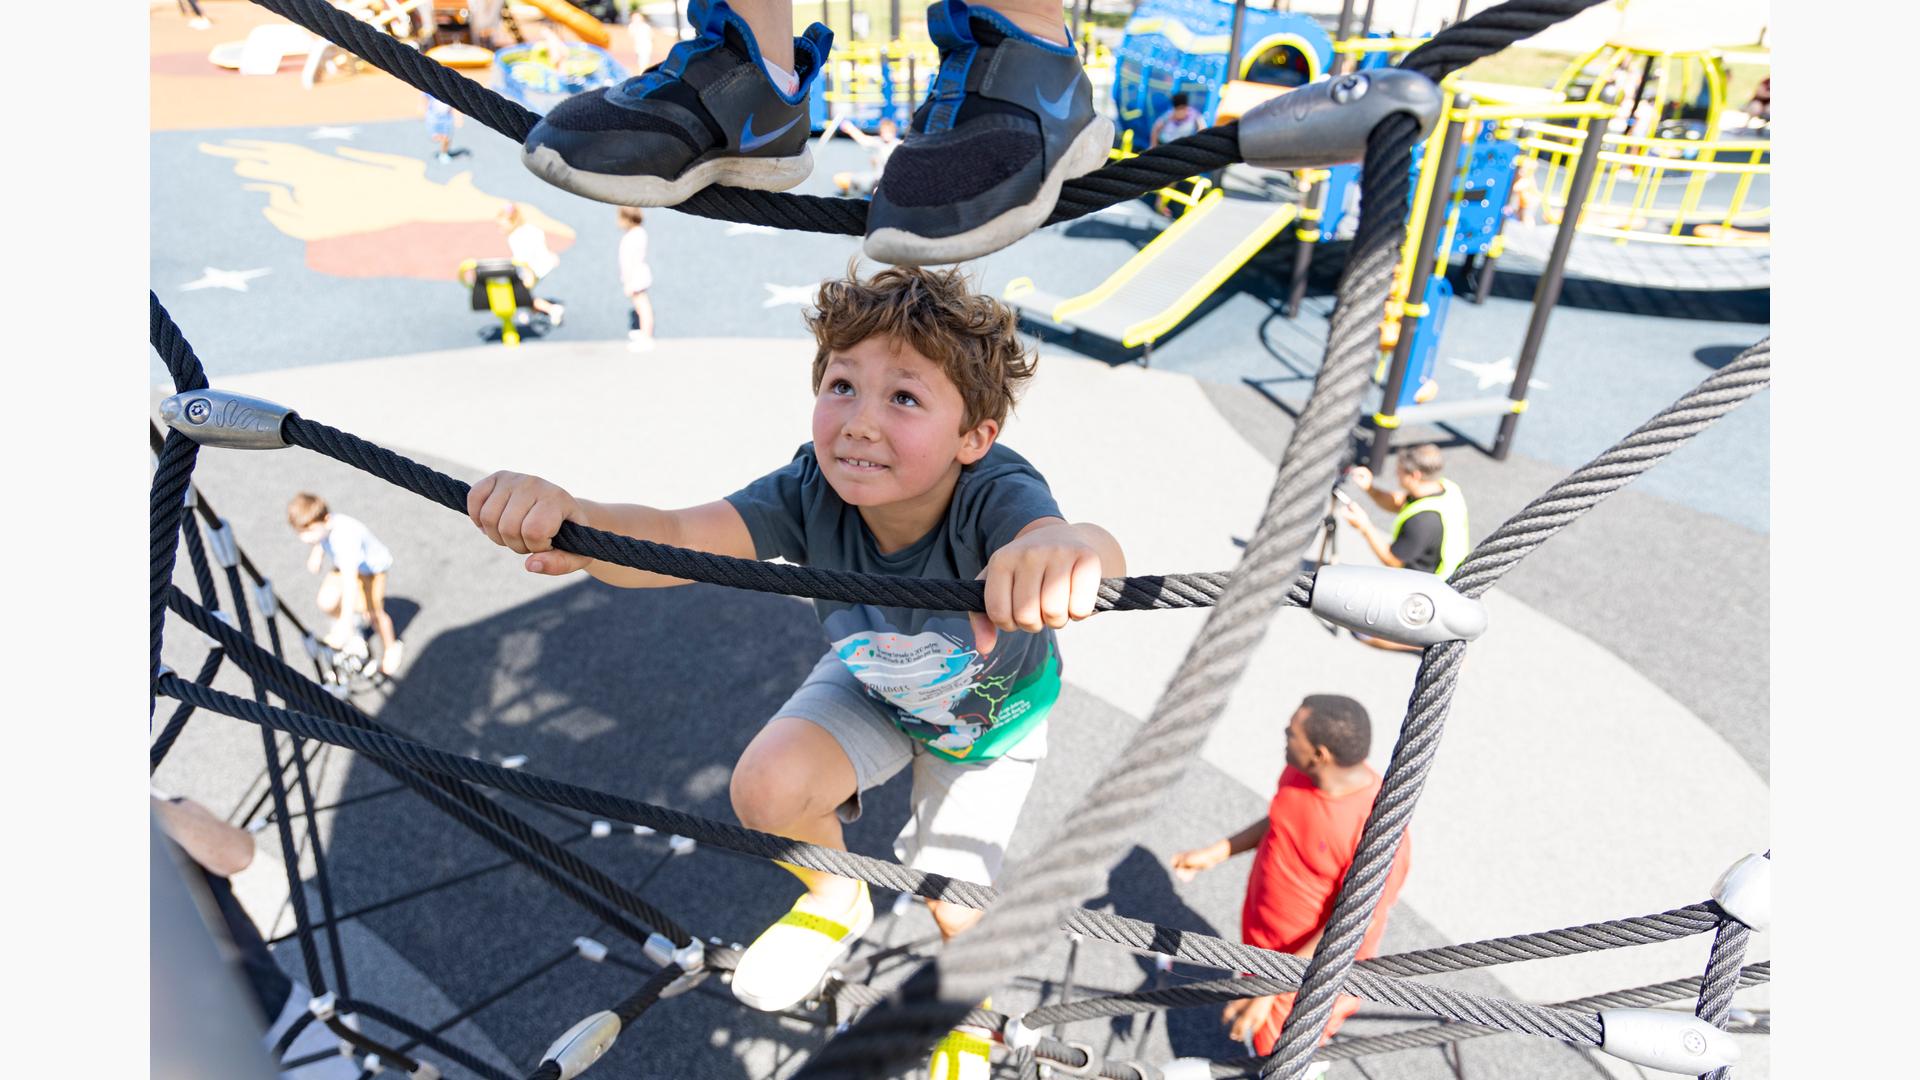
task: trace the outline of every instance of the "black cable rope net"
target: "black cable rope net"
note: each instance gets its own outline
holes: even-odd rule
[[[1009,868],[1003,891],[912,870],[895,863],[789,840],[437,750],[398,735],[285,664],[276,617],[311,636],[281,605],[265,616],[272,652],[256,644],[239,571],[225,566],[237,619],[226,622],[187,499],[198,446],[176,431],[157,444],[150,507],[152,690],[182,703],[152,745],[156,767],[196,707],[260,726],[267,788],[287,865],[297,936],[312,987],[324,988],[313,931],[329,933],[342,1014],[360,1014],[409,1038],[390,1051],[329,1016],[328,1026],[353,1045],[410,1070],[406,1049],[425,1045],[487,1078],[505,1075],[432,1031],[348,995],[336,913],[326,881],[318,882],[326,919],[316,927],[305,906],[277,732],[288,732],[318,878],[326,878],[302,741],[342,746],[364,756],[626,937],[646,944],[650,928],[677,943],[698,942],[663,913],[478,792],[477,785],[915,894],[991,911],[980,926],[916,969],[893,995],[841,980],[824,991],[833,1006],[866,1011],[804,1065],[801,1075],[885,1075],[958,1022],[1004,1033],[1014,1018],[974,1005],[1026,959],[1036,936],[1056,928],[1250,977],[1212,980],[1039,1007],[1018,1018],[1026,1028],[1295,990],[1300,993],[1272,1056],[1213,1064],[1214,1075],[1299,1076],[1311,1062],[1337,991],[1447,1020],[1440,1026],[1321,1047],[1325,1061],[1514,1031],[1592,1047],[1602,1040],[1597,1011],[1697,996],[1696,1016],[1726,1029],[1734,990],[1769,979],[1769,965],[1740,966],[1750,931],[1708,902],[1651,915],[1375,958],[1354,958],[1438,744],[1466,645],[1456,641],[1426,649],[1391,763],[1320,944],[1310,960],[1074,906],[1197,751],[1276,607],[1310,603],[1312,582],[1295,571],[1336,474],[1374,358],[1374,331],[1404,232],[1416,122],[1402,114],[1383,121],[1367,140],[1359,229],[1339,285],[1324,362],[1280,464],[1264,515],[1235,571],[1103,581],[1099,611],[1212,606],[1207,622],[1150,717],[1039,856]],[[1768,383],[1769,344],[1763,341],[1529,505],[1476,547],[1449,580],[1464,596],[1480,597],[1533,549]],[[792,595],[950,610],[980,610],[980,584],[832,573],[709,556],[567,524],[555,547],[669,576]],[[1425,984],[1409,977],[1667,940],[1715,932],[1706,975],[1544,1007]],[[535,115],[321,0],[255,0],[518,141]],[[1236,126],[1228,123],[1068,182],[1050,222],[1071,219],[1240,159]],[[1599,1],[1512,0],[1438,33],[1400,65],[1436,80]],[[817,232],[863,233],[864,202],[712,188],[677,208],[708,217]],[[468,485],[357,437],[291,413],[282,427],[288,441],[355,466],[462,513]],[[1152,1074],[1134,1063],[1102,1061],[1046,1036],[1015,1054],[1012,1069],[1028,1077],[1044,1062],[1123,1080]],[[151,339],[179,391],[207,388],[203,367],[169,315],[150,293]],[[162,631],[167,608],[216,643],[195,679],[161,672]],[[611,1011],[629,1023],[651,1006],[683,969],[666,965]],[[252,681],[255,700],[214,690],[209,683],[225,661]],[[170,583],[183,542],[202,598],[197,604]],[[739,955],[721,946],[705,952],[707,969],[730,970]],[[242,553],[240,566],[263,590],[271,587]],[[561,1076],[558,1063],[543,1060],[535,1077]],[[278,1050],[314,1019],[303,1013]],[[195,499],[210,528],[221,520]]]
[[[738,589],[845,602],[939,610],[984,611],[984,582],[902,577],[763,562],[680,548],[602,530],[564,521],[552,541],[554,548],[634,569]],[[280,432],[287,441],[357,468],[464,515],[471,485],[357,436],[292,413],[284,419]],[[1191,573],[1102,579],[1094,610],[1164,610],[1212,606],[1225,589],[1228,575],[1220,573]],[[1293,607],[1311,603],[1311,576],[1296,576],[1285,599]]]

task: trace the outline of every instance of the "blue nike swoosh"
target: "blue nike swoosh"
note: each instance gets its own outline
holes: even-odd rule
[[[798,115],[780,127],[762,135],[755,135],[752,130],[753,115],[751,113],[743,126],[740,141],[740,149],[744,152],[750,152],[777,138],[796,124],[800,118]]]
[[[1070,104],[1074,88],[1074,84],[1070,82],[1064,91],[1056,98],[1050,100],[1036,88],[1036,101],[1043,110],[1057,119],[1065,120],[1070,110]]]

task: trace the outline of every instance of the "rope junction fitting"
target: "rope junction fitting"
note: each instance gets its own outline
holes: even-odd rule
[[[636,895],[478,792],[476,783],[673,837],[667,859],[705,843],[990,911],[890,996],[858,983],[829,980],[821,1004],[864,1011],[810,1058],[801,1075],[886,1075],[958,1022],[986,1028],[1019,1065],[1133,1080],[1187,1068],[1100,1061],[1090,1046],[1035,1033],[1055,1023],[1295,990],[1299,995],[1272,1056],[1260,1061],[1202,1063],[1208,1076],[1256,1065],[1260,1076],[1300,1077],[1315,1058],[1353,1057],[1368,1039],[1318,1046],[1336,993],[1346,992],[1451,1020],[1442,1027],[1375,1038],[1381,1052],[1504,1030],[1540,1035],[1651,1065],[1722,1076],[1739,1054],[1727,1036],[1733,990],[1770,978],[1768,965],[1739,966],[1750,933],[1767,925],[1769,859],[1750,856],[1723,876],[1710,902],[1648,916],[1357,961],[1354,956],[1440,740],[1465,648],[1486,626],[1478,598],[1539,545],[1767,384],[1771,347],[1763,340],[1503,524],[1445,581],[1335,566],[1303,579],[1295,570],[1333,480],[1373,364],[1373,335],[1404,232],[1412,148],[1432,125],[1441,77],[1593,5],[1598,0],[1511,0],[1442,31],[1392,69],[1315,85],[1246,115],[1067,183],[1051,222],[1068,220],[1241,159],[1284,167],[1364,157],[1361,222],[1340,285],[1324,363],[1285,452],[1263,517],[1234,572],[1103,581],[1098,610],[1213,609],[1159,704],[1037,858],[1009,867],[1001,890],[732,826],[443,751],[400,737],[347,702],[347,687],[308,679],[285,664],[278,619],[288,619],[320,672],[329,651],[296,621],[190,484],[199,448],[307,447],[463,513],[467,486],[383,448],[262,400],[210,389],[201,363],[157,298],[150,297],[150,337],[179,391],[160,410],[173,431],[156,445],[150,522],[152,691],[183,702],[153,745],[156,768],[195,707],[259,724],[274,818],[289,871],[295,926],[315,1001],[281,1043],[317,1019],[365,1054],[370,1072],[391,1063],[423,1078],[438,1068],[367,1038],[345,1022],[356,1015],[379,1023],[491,1080],[505,1075],[458,1046],[350,993],[337,937],[330,985],[312,936],[338,931],[302,748],[307,739],[356,751],[639,946],[656,968],[628,998],[575,1024],[550,1047],[532,1077],[563,1080],[585,1071],[653,1004],[737,963],[740,947],[707,946]],[[1310,606],[1328,620],[1426,648],[1400,735],[1350,870],[1311,960],[1074,906],[1195,755],[1277,606]],[[790,595],[948,610],[981,610],[981,585],[842,574],[709,556],[567,524],[555,547],[672,577]],[[1551,1006],[1513,1002],[1424,983],[1409,976],[1667,940],[1711,931],[1715,938],[1705,976]],[[1085,998],[1010,1016],[972,1006],[1024,962],[1041,934],[1057,929],[1250,977]],[[518,141],[534,115],[320,0],[256,0]],[[678,209],[719,219],[851,235],[864,232],[864,202],[710,187]],[[189,681],[159,663],[167,610],[216,643],[199,675]],[[291,821],[294,795],[302,799],[325,917],[317,926],[307,909]],[[220,664],[231,661],[253,684],[252,700],[210,688]],[[196,603],[171,584],[182,545],[202,599]],[[606,945],[582,936],[563,954],[598,962],[612,958]],[[1694,1017],[1646,1007],[1697,993]],[[233,612],[221,609],[208,549],[226,577]],[[247,593],[269,631],[270,649],[256,643]],[[276,731],[293,735],[290,789]]]

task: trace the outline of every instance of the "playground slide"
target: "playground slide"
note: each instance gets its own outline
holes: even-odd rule
[[[543,13],[548,18],[569,28],[585,42],[604,48],[610,43],[610,34],[604,25],[592,16],[564,0],[524,0],[529,4]]]
[[[1297,216],[1296,205],[1228,198],[1216,188],[1094,290],[1066,300],[1034,289],[1028,278],[1010,282],[1002,298],[1031,318],[1045,320],[1135,347],[1148,344],[1169,332]]]

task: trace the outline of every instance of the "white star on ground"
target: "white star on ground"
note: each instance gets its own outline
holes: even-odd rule
[[[323,126],[315,129],[309,133],[309,138],[316,140],[322,139],[351,140],[357,132],[357,128],[350,126]]]
[[[245,270],[223,270],[205,266],[202,277],[180,286],[181,291],[189,291],[211,288],[220,288],[240,292],[248,292],[248,281],[270,274],[270,270],[265,268]]]
[[[766,225],[747,223],[733,223],[728,226],[724,235],[728,237],[734,237],[744,235],[753,235],[774,234],[780,231],[776,228]]]
[[[766,282],[765,287],[769,295],[763,302],[763,308],[773,308],[778,306],[810,304],[819,286],[817,282],[799,285],[780,285]]]
[[[1472,362],[1454,358],[1449,360],[1450,364],[1473,375],[1478,381],[1477,389],[1484,390],[1497,386],[1509,387],[1517,375],[1512,356],[1506,356],[1496,361],[1482,362]],[[1529,383],[1529,390],[1549,388],[1549,384],[1534,377]]]

